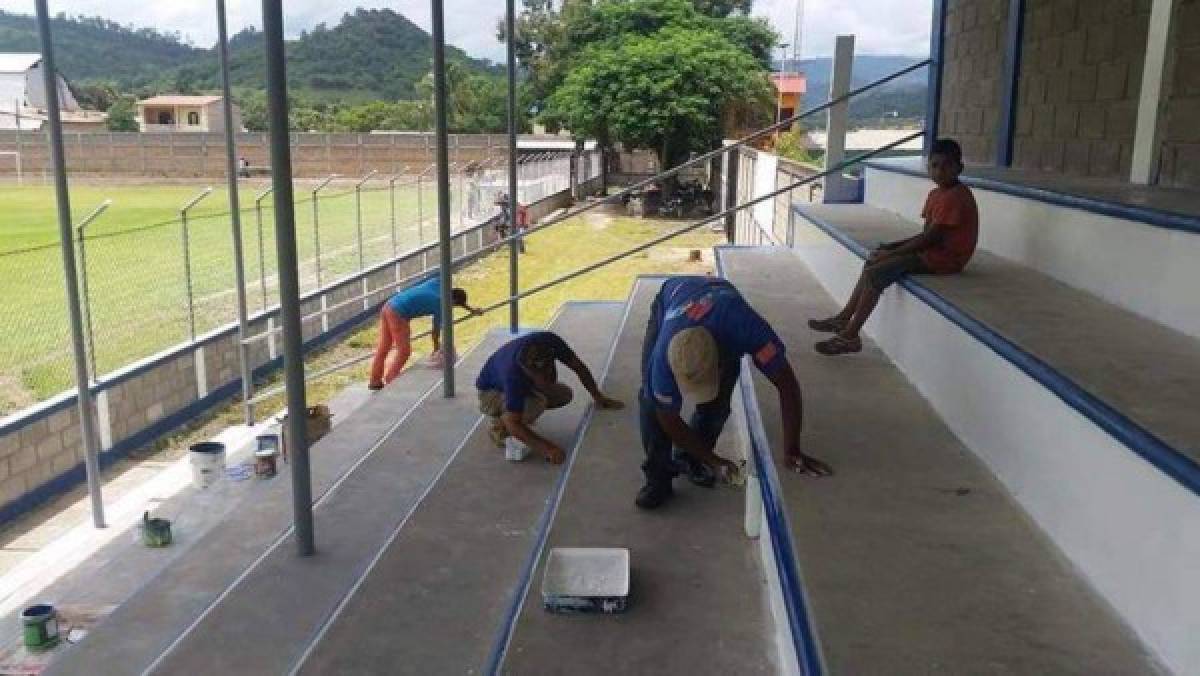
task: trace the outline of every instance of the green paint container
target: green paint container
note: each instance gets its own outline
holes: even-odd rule
[[[150,518],[147,510],[143,517],[143,521],[140,527],[140,537],[143,545],[154,548],[166,547],[172,543],[171,523],[168,519]]]
[[[59,631],[57,615],[55,609],[50,604],[39,604],[27,608],[22,612],[21,617],[23,628],[23,641],[26,648],[35,652],[47,650],[54,647],[59,641]]]

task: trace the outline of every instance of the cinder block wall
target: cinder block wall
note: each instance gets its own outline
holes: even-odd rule
[[[1007,30],[1008,0],[948,0],[946,8],[944,45],[945,51],[939,129],[940,136],[955,138],[962,145],[966,162],[992,164],[996,151],[996,136],[1000,118],[1000,96],[1005,60],[1005,41]]]
[[[1165,118],[1163,127],[1160,182],[1165,186],[1200,189],[1200,0],[1178,0],[1173,24],[1175,28],[1170,55],[1168,76],[1165,87]]]
[[[1151,1],[1147,0],[1031,0],[1027,4],[1018,97],[1014,166],[1083,176],[1127,177],[1130,169]]]

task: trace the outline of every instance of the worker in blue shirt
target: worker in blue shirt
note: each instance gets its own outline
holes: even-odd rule
[[[379,339],[371,369],[368,388],[376,392],[394,380],[402,370],[412,352],[410,320],[431,315],[433,322],[432,339],[435,359],[440,356],[441,304],[440,277],[436,275],[428,280],[395,293],[384,305],[380,312]],[[476,316],[480,312],[469,305],[466,291],[455,287],[452,291],[453,306],[464,308]]]
[[[673,496],[672,480],[684,468],[695,485],[713,486],[719,473],[734,473],[739,469],[730,461],[713,453],[715,444],[730,413],[730,399],[738,379],[742,355],[751,355],[756,366],[778,390],[783,431],[785,462],[791,470],[820,477],[833,473],[826,463],[801,453],[802,398],[799,385],[785,354],[785,347],[773,330],[728,281],[709,277],[685,276],[665,280],[653,303],[644,340],[642,362],[643,383],[639,395],[641,433],[646,459],[642,467],[646,482],[636,497],[636,504],[643,509],[656,509]],[[685,396],[696,405],[689,424],[681,416]]]
[[[512,436],[533,450],[540,452],[550,463],[559,464],[565,459],[565,452],[560,446],[536,433],[531,427],[544,411],[567,405],[573,398],[571,388],[557,381],[556,362],[561,362],[575,373],[599,409],[621,409],[624,403],[606,396],[598,387],[589,369],[560,336],[549,331],[537,331],[515,338],[499,348],[486,362],[477,379],[480,412],[490,418],[489,438],[499,447],[503,447],[508,436]]]

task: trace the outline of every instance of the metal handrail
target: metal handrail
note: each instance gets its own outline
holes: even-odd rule
[[[868,152],[857,155],[823,171],[710,216],[681,228],[674,230],[630,248],[478,309],[478,313],[462,316],[452,320],[455,325],[483,315],[591,272],[727,217],[733,214],[844,170],[849,167],[894,149],[924,136],[925,131],[919,131]],[[372,359],[374,354],[368,353],[335,364],[306,376],[305,381],[312,382]],[[250,403],[257,403],[286,391],[286,385],[281,385],[263,392],[252,399]],[[411,336],[410,342],[429,336],[433,330],[427,330]],[[452,267],[467,258],[478,257],[478,253],[452,261]],[[488,246],[497,249],[505,240],[499,240]]]
[[[841,96],[785,119],[745,136],[730,144],[695,157],[677,166],[636,183],[618,192],[592,201],[573,211],[568,211],[537,226],[539,230],[553,226],[587,212],[604,204],[612,203],[642,188],[664,179],[677,175],[688,168],[744,146],[769,134],[803,119],[824,111],[849,100],[854,97],[931,64],[933,59],[926,59],[852,90]],[[496,244],[504,244],[528,233],[519,233],[500,239]]]

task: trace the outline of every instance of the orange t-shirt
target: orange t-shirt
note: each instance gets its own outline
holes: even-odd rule
[[[960,183],[952,187],[933,189],[929,194],[921,214],[926,223],[926,230],[935,224],[946,228],[945,236],[939,243],[921,252],[921,260],[933,273],[944,274],[961,272],[973,254],[977,244],[979,223],[977,206],[972,193],[966,185]]]

